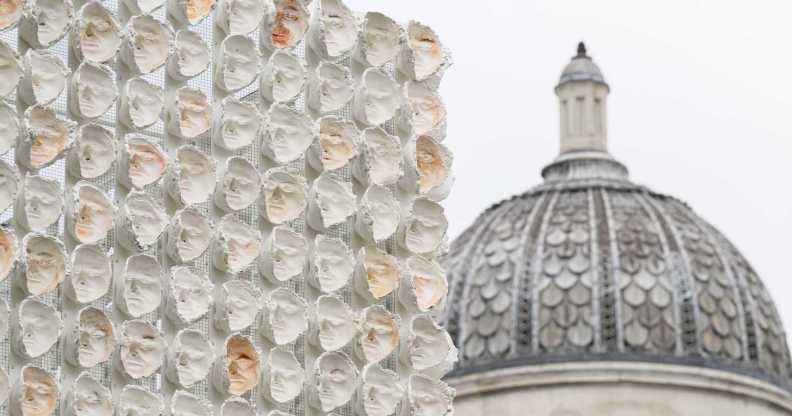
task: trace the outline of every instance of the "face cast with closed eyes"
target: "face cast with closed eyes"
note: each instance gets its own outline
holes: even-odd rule
[[[301,0],[277,0],[275,3],[276,10],[271,36],[271,44],[277,48],[288,48],[294,46],[303,38],[308,26],[308,14]]]
[[[19,414],[21,416],[46,416],[51,414],[55,408],[56,403],[58,396],[58,387],[52,376],[42,369],[35,367],[27,366],[23,368],[17,388],[16,398]]]
[[[400,28],[398,24],[388,17],[380,13],[374,12],[370,12],[366,14],[362,40],[365,50],[365,58],[368,63],[373,66],[379,66],[383,65],[394,58],[399,49],[400,38]]]
[[[412,414],[433,415],[445,415],[449,414],[454,395],[452,389],[442,381],[419,374],[411,375],[408,384],[408,400]]]
[[[258,354],[252,344],[245,337],[233,336],[226,341],[226,361],[228,376],[230,381],[229,392],[235,395],[241,395],[256,386],[258,382],[258,363],[259,359]]]
[[[411,22],[408,28],[408,42],[414,58],[414,74],[417,81],[421,81],[427,78],[436,72],[442,64],[444,58],[441,44],[435,33],[428,27],[416,22]]]
[[[258,293],[248,282],[238,279],[226,282],[223,286],[224,298],[220,305],[219,311],[223,312],[217,318],[227,326],[229,330],[233,332],[243,330],[253,323],[258,312]]]
[[[60,186],[56,180],[37,175],[35,176],[26,176],[24,183],[24,187],[19,201],[22,205],[20,209],[22,216],[23,224],[33,231],[43,232],[48,227],[59,220],[63,208],[64,200]]]
[[[359,402],[362,406],[365,415],[370,416],[388,416],[394,414],[402,398],[404,392],[399,381],[398,375],[392,371],[384,369],[377,364],[370,364],[364,368],[362,376],[362,383],[359,394]]]
[[[113,219],[114,211],[112,203],[110,199],[102,190],[87,183],[80,183],[75,188],[75,193],[77,197],[76,203],[73,209],[74,230],[73,235],[82,243],[94,244],[98,242],[104,238],[113,226]]]
[[[395,349],[399,341],[398,324],[398,318],[379,305],[375,305],[363,309],[361,322],[362,332],[358,340],[362,354],[366,361],[371,363],[378,362],[385,358]]]
[[[357,331],[357,327],[355,318],[351,310],[340,298],[330,295],[323,295],[317,299],[316,308],[316,323],[318,331],[318,340],[321,347],[327,351],[332,351],[340,349],[353,339]]]
[[[22,355],[31,358],[38,357],[45,354],[57,343],[61,330],[61,322],[58,312],[50,306],[33,298],[26,298],[19,307],[18,314],[18,327],[15,336],[15,344],[21,349]]]
[[[66,276],[66,257],[64,248],[61,242],[54,238],[38,234],[29,234],[23,239],[24,261],[27,268],[25,275],[25,291],[32,295],[40,295],[54,289]]]
[[[269,221],[274,224],[281,224],[292,220],[300,216],[304,211],[307,204],[306,195],[306,185],[305,181],[301,176],[295,175],[283,169],[276,168],[268,170],[263,176],[262,187],[262,197],[260,200],[260,212]]]
[[[172,269],[169,303],[172,305],[172,309],[181,321],[192,322],[200,318],[208,312],[212,303],[212,294],[213,286],[206,275],[200,275],[193,272],[188,267],[177,267]]]
[[[132,138],[127,143],[125,152],[128,160],[128,175],[130,184],[136,188],[142,188],[159,180],[165,172],[167,164],[166,156],[158,146],[142,138]]]
[[[261,246],[260,235],[258,231],[237,220],[229,215],[221,220],[215,239],[213,251],[214,264],[219,270],[231,273],[238,273],[246,269],[258,256]]]
[[[90,368],[97,364],[107,361],[110,357],[115,346],[115,341],[113,327],[108,317],[98,309],[91,307],[83,309],[80,313],[79,319],[77,361],[80,366],[84,368]]]
[[[316,386],[320,407],[323,412],[329,412],[343,405],[348,402],[354,392],[357,372],[353,363],[345,354],[337,352],[326,352],[317,359],[315,366],[316,376]]]
[[[89,303],[99,298],[105,294],[109,288],[112,277],[112,270],[109,256],[103,250],[97,246],[91,245],[80,245],[72,252],[72,271],[69,277],[70,281],[71,291],[67,293],[76,301],[80,303]]]
[[[93,378],[86,372],[81,374],[75,381],[67,401],[69,404],[66,410],[66,416],[112,416],[113,412],[112,397],[109,389]]]
[[[168,233],[169,240],[168,251],[171,256],[176,262],[183,263],[189,262],[201,256],[207,249],[211,241],[212,233],[213,229],[209,219],[202,215],[198,210],[190,208],[186,208],[176,213]]]
[[[147,255],[136,255],[131,257],[127,261],[124,276],[124,282],[121,302],[122,301],[127,313],[133,317],[139,317],[147,313],[154,311],[160,304],[162,295],[161,268],[158,262],[154,257]]]
[[[294,354],[286,350],[277,347],[271,350],[267,365],[268,367],[269,394],[276,403],[285,403],[295,398],[302,389],[305,376],[304,371],[295,357]]]
[[[149,323],[137,320],[125,322],[123,329],[121,343],[119,358],[125,373],[130,377],[134,379],[138,379],[152,375],[155,372],[160,368],[165,348],[165,342],[160,332],[153,326]]]
[[[189,387],[202,380],[209,374],[214,356],[213,355],[212,346],[208,339],[199,331],[187,329],[180,331],[171,347],[169,354],[169,363],[171,378],[179,385],[185,387]]]
[[[72,109],[76,114],[84,118],[93,119],[99,117],[111,108],[117,98],[118,92],[115,83],[115,76],[111,69],[105,65],[95,64],[88,62],[83,62],[75,72],[71,81],[70,88],[72,95],[70,96]]]
[[[258,197],[260,186],[260,178],[254,166],[244,158],[238,157],[227,160],[226,169],[221,185],[218,190],[217,201],[219,206],[227,211],[238,211],[246,208],[252,204]]]
[[[276,344],[281,345],[289,343],[293,341],[307,329],[306,305],[304,301],[292,291],[284,288],[279,288],[272,292],[269,301],[265,304],[268,314],[267,318],[271,329],[273,340]]]

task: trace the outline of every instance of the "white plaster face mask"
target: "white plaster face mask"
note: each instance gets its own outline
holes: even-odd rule
[[[273,0],[274,9],[270,9],[264,19],[261,32],[261,44],[270,49],[282,49],[291,48],[298,44],[304,37],[308,27],[308,19],[310,15],[303,0]]]
[[[347,218],[354,214],[356,207],[356,199],[353,193],[351,183],[339,181],[326,173],[322,173],[314,182],[309,194],[309,203],[308,224],[314,229],[318,231],[323,231],[335,225],[345,222]]]
[[[247,338],[237,335],[233,335],[228,338],[225,343],[224,354],[217,361],[214,375],[216,387],[223,393],[239,396],[256,387],[259,379],[259,355],[255,348]]]
[[[336,170],[344,167],[358,154],[358,150],[360,138],[360,133],[353,122],[333,116],[326,116],[319,119],[319,140],[312,145],[308,154],[308,160],[312,167],[318,171],[331,170]]]
[[[233,96],[229,96],[223,100],[220,107],[219,116],[215,118],[214,142],[223,148],[231,151],[235,151],[248,146],[257,138],[261,124],[261,115],[258,111],[254,103],[241,101]]]
[[[16,200],[19,190],[19,184],[20,180],[19,175],[15,168],[8,164],[4,161],[0,160],[0,213],[5,212]]]
[[[209,15],[215,6],[215,0],[168,0],[167,6],[169,14],[178,22],[184,25],[196,25]]]
[[[116,140],[112,131],[100,125],[91,123],[83,125],[78,130],[75,145],[68,151],[66,166],[70,173],[78,178],[85,179],[94,179],[99,177],[106,173],[111,167],[116,157],[115,150],[115,144]]]
[[[316,361],[314,367],[313,387],[315,388],[315,396],[318,402],[318,408],[324,412],[329,412],[342,406],[348,402],[355,390],[357,374],[356,367],[346,354],[339,352],[324,352]]]
[[[311,272],[308,280],[310,284],[324,293],[331,293],[345,286],[353,274],[355,264],[355,260],[350,249],[342,240],[335,238],[330,238],[321,234],[316,236],[315,242],[311,255]]]
[[[175,162],[168,169],[166,184],[168,192],[174,200],[184,205],[200,204],[207,201],[211,195],[215,185],[215,164],[214,160],[194,146],[186,145],[177,148]]]
[[[165,0],[122,0],[122,2],[133,15],[149,14],[163,6]]]
[[[189,388],[207,377],[211,369],[214,357],[212,344],[202,332],[190,329],[186,329],[178,332],[170,346],[168,352],[168,367],[165,373],[173,383],[184,388]]]
[[[26,6],[24,17],[20,26],[19,31],[20,37],[33,47],[39,49],[46,49],[53,45],[63,37],[67,32],[71,24],[74,12],[72,2],[68,0],[35,0]]]
[[[161,416],[164,412],[164,405],[161,397],[139,386],[132,385],[128,385],[123,388],[119,398],[119,402],[117,408],[116,413],[120,415],[139,416]]]
[[[70,106],[73,113],[83,118],[90,119],[95,119],[106,113],[115,102],[118,92],[115,83],[115,75],[111,69],[105,65],[91,63],[86,61],[79,66],[72,76],[70,83]]]
[[[221,44],[217,59],[215,64],[214,79],[216,85],[225,92],[234,92],[252,83],[258,74],[261,56],[259,51],[252,39],[242,35],[234,35],[225,38]]]
[[[144,251],[155,244],[168,225],[168,219],[163,207],[150,195],[140,191],[134,191],[129,193],[124,204],[121,217],[123,222],[119,234],[119,240],[129,251]]]
[[[65,412],[66,416],[112,416],[113,412],[112,395],[109,389],[95,379],[87,372],[83,372],[78,376],[66,398]]]
[[[216,188],[214,198],[215,204],[225,212],[233,212],[242,210],[248,207],[254,203],[258,197],[261,185],[259,174],[255,167],[243,157],[234,157],[227,159],[226,164],[225,171]]]
[[[267,398],[276,403],[284,404],[296,398],[302,390],[305,379],[305,373],[293,353],[280,347],[275,347],[271,351],[264,365],[263,374],[264,393]]]
[[[66,294],[73,300],[78,303],[85,304],[101,298],[108,290],[110,286],[112,278],[112,269],[110,256],[99,247],[94,245],[81,244],[74,249],[71,256],[72,269],[67,282],[67,287]]]
[[[3,0],[0,4],[0,31],[12,28],[17,25],[21,17],[23,9],[23,3],[19,0]]]
[[[405,344],[401,350],[403,360],[417,371],[441,377],[452,368],[457,359],[457,351],[448,333],[427,315],[417,315],[412,318],[409,325],[407,337],[402,339]]]
[[[395,414],[404,394],[404,391],[399,381],[399,377],[395,372],[383,368],[377,364],[370,364],[363,368],[361,377],[362,382],[358,390],[358,407],[365,416],[389,416]]]
[[[213,286],[205,274],[198,274],[185,267],[174,267],[171,271],[171,280],[169,290],[169,296],[167,300],[167,307],[169,316],[178,324],[188,324],[197,320],[208,313],[213,301],[212,296]]]
[[[308,250],[308,246],[307,242],[303,236],[285,226],[278,226],[273,229],[271,234],[265,242],[259,261],[259,270],[260,274],[272,282],[277,283],[285,282],[295,277],[299,276],[303,272]]]
[[[355,228],[359,235],[367,242],[371,244],[375,244],[380,241],[384,241],[395,233],[399,224],[401,207],[391,191],[387,188],[376,185],[372,185],[365,192],[360,202],[360,207],[356,215]]]
[[[331,112],[339,110],[345,106],[352,98],[354,94],[354,83],[350,70],[344,66],[328,62],[320,62],[314,71],[312,71],[308,82],[307,98],[306,99],[309,106],[321,114],[325,114]]]
[[[0,154],[5,154],[15,145],[20,131],[18,119],[15,110],[6,104],[2,103],[0,106]],[[0,77],[2,77],[2,68],[0,68]]]
[[[398,138],[389,134],[380,127],[365,129],[362,134],[361,154],[355,162],[353,172],[355,176],[361,183],[385,186],[396,183],[403,174],[403,160],[401,143]]]
[[[437,73],[445,63],[446,59],[441,42],[433,30],[429,27],[421,24],[417,22],[411,21],[407,29],[407,49],[404,56],[400,56],[398,66],[400,70],[417,81],[423,81]]]
[[[167,165],[167,156],[158,145],[142,137],[132,137],[126,141],[122,149],[121,160],[121,182],[130,188],[141,189],[148,185],[155,183],[164,175]]]
[[[272,54],[262,70],[261,74],[259,90],[263,98],[270,102],[286,102],[291,101],[297,97],[302,91],[306,78],[306,71],[299,59],[295,54],[281,50],[277,50]]]
[[[189,87],[181,87],[176,92],[174,96],[173,101],[168,107],[168,119],[167,123],[168,131],[176,135],[185,139],[193,139],[209,131],[211,127],[212,113],[210,104],[205,94],[200,90]]]
[[[447,194],[446,188],[450,179],[450,170],[453,159],[449,150],[431,137],[424,135],[410,141],[407,145],[405,151],[405,157],[407,168],[407,172],[400,184],[405,190],[428,196],[435,200],[442,200]]]
[[[261,246],[261,237],[259,232],[253,228],[237,220],[230,216],[225,216],[220,223],[213,244],[213,263],[215,267],[222,271],[234,274],[241,272],[247,268],[258,256]]]
[[[173,33],[170,26],[157,20],[152,15],[137,15],[130,19],[124,31],[124,40],[122,44],[121,57],[124,62],[129,68],[131,73],[135,75],[151,73],[165,64],[173,46]]]
[[[47,51],[38,51],[34,49],[30,49],[25,54],[23,58],[24,76],[20,85],[19,92],[19,96],[25,104],[33,105],[35,104],[46,105],[54,101],[61,93],[65,89],[69,72],[68,69],[61,59],[54,54]]]
[[[90,368],[100,363],[107,362],[116,346],[113,326],[107,315],[95,307],[87,307],[79,311],[78,319],[73,330],[69,335],[66,351],[67,358],[73,365],[83,368]]]
[[[17,240],[13,233],[8,229],[4,228],[0,228],[0,281],[6,280],[15,266],[18,254]]]
[[[399,318],[388,311],[383,307],[379,305],[374,305],[366,308],[361,311],[361,315],[360,322],[362,330],[357,342],[358,354],[368,363],[375,363],[381,361],[393,352],[399,343]]]
[[[411,375],[408,382],[407,393],[410,414],[432,416],[444,416],[452,414],[452,405],[455,393],[453,389],[443,382],[420,374]]]
[[[319,13],[315,14],[314,23],[310,26],[309,45],[319,57],[325,60],[337,60],[350,53],[355,46],[358,37],[356,19],[353,12],[341,0],[319,0]]]
[[[314,313],[313,326],[313,334],[314,343],[326,351],[332,351],[339,350],[350,342],[354,338],[358,331],[357,320],[350,307],[344,303],[340,297],[333,295],[323,295],[317,299]]]
[[[212,416],[211,404],[204,400],[200,399],[194,395],[184,390],[178,390],[173,395],[171,399],[171,405],[170,414],[174,416]]]
[[[23,357],[31,359],[44,355],[56,344],[61,333],[62,325],[59,312],[51,306],[32,298],[27,298],[19,305],[16,318],[17,324],[12,334],[12,343],[18,353]]]
[[[292,173],[284,168],[274,168],[265,172],[262,179],[262,197],[259,201],[259,213],[272,224],[282,224],[300,217],[305,210],[307,203],[306,195],[307,187],[304,177]]]
[[[53,413],[55,409],[59,393],[57,384],[52,375],[40,368],[29,365],[22,368],[20,375],[11,395],[10,414],[17,416],[47,416]]]
[[[263,151],[265,156],[277,163],[284,164],[291,162],[299,158],[307,149],[313,141],[316,134],[316,128],[310,117],[282,104],[275,104],[270,109],[268,116],[269,122],[263,140]]]
[[[154,374],[161,367],[165,348],[165,341],[160,331],[150,323],[139,320],[131,320],[124,323],[122,331],[118,357],[121,365],[120,369],[128,376],[134,379],[140,379]]]
[[[185,81],[198,75],[206,70],[210,61],[210,52],[208,46],[201,36],[196,32],[187,29],[183,29],[176,32],[174,45],[175,49],[174,53],[169,56],[167,64],[167,71],[172,78],[179,81]]]
[[[65,154],[75,139],[77,125],[73,121],[58,117],[53,109],[41,106],[33,106],[26,110],[24,116],[24,134],[22,142],[17,145],[17,160],[30,169],[36,170],[46,167]]]
[[[282,345],[290,343],[296,340],[307,328],[307,306],[304,300],[291,290],[286,288],[279,288],[275,290],[265,299],[262,313],[261,330],[263,334],[277,345]]]
[[[0,96],[4,97],[15,91],[24,75],[24,71],[22,62],[16,50],[4,42],[0,41]],[[7,0],[0,3],[0,14],[5,10],[4,5],[17,7],[22,5],[15,4],[14,0]],[[4,17],[0,16],[0,27],[2,25]]]
[[[358,260],[355,272],[355,284],[357,292],[367,299],[381,299],[391,293],[399,286],[400,280],[400,269],[396,258],[375,247],[363,247],[358,254]]]
[[[158,121],[164,105],[164,96],[161,88],[140,77],[136,77],[127,81],[121,93],[121,103],[119,111],[119,120],[125,125],[133,130],[141,130],[150,127]]]
[[[140,254],[132,256],[127,259],[123,276],[123,284],[117,286],[116,300],[120,309],[133,318],[138,318],[157,309],[161,303],[162,293],[162,272],[160,264],[154,256]]]
[[[67,261],[65,249],[63,243],[56,238],[34,233],[24,236],[22,243],[23,249],[22,260],[24,266],[22,287],[27,294],[35,296],[41,295],[55,289],[60,282],[64,280],[67,272]]]
[[[414,201],[412,206],[401,227],[399,241],[402,246],[414,253],[424,254],[437,250],[445,239],[448,226],[448,222],[442,206],[437,203],[425,198],[419,198]]]
[[[255,320],[258,313],[260,292],[248,282],[243,280],[235,279],[227,282],[222,285],[221,296],[218,300],[215,311],[215,326],[219,329],[229,332],[234,332],[241,331],[250,326]]]
[[[381,13],[375,12],[368,12],[365,16],[361,33],[359,38],[358,51],[356,56],[359,61],[369,66],[379,67],[391,61],[400,50],[402,34],[402,30],[399,24],[392,19]]]
[[[74,30],[76,35],[72,37],[72,45],[77,57],[91,62],[102,63],[112,60],[119,49],[121,44],[120,26],[110,11],[105,8],[97,1],[90,1],[81,8]]]
[[[246,35],[258,28],[267,6],[263,0],[221,0],[218,7],[215,18],[215,23],[229,35]]]
[[[248,401],[242,398],[238,397],[231,397],[225,401],[222,405],[220,409],[220,416],[256,416],[256,412]]]
[[[377,126],[393,118],[397,110],[402,104],[402,93],[398,83],[382,70],[375,68],[370,68],[363,72],[361,81],[356,90],[354,100],[354,114],[356,119],[362,123],[373,126]]]
[[[400,121],[400,128],[409,134],[414,135],[419,135],[430,134],[435,129],[440,128],[446,117],[446,109],[438,94],[432,91],[424,85],[419,83],[409,82],[404,86],[404,91],[406,99],[406,106],[404,107]]]
[[[174,216],[168,231],[168,241],[166,249],[168,254],[175,262],[182,263],[187,263],[201,256],[206,251],[210,244],[213,232],[213,227],[209,219],[193,208],[188,207],[177,212]]]
[[[106,237],[108,232],[113,228],[114,207],[108,195],[99,188],[86,182],[79,182],[73,189],[67,210],[67,225],[73,237],[80,243],[93,244],[97,243]]]
[[[434,309],[444,301],[448,291],[448,283],[444,271],[435,263],[418,256],[412,256],[406,260],[406,284],[401,285],[399,296],[401,303],[410,310],[418,312],[427,312]]]
[[[61,215],[63,209],[64,203],[63,193],[57,180],[41,176],[35,175],[33,176],[26,176],[23,187],[17,199],[17,203],[15,215],[18,223],[29,230],[43,232],[51,225],[57,222]]]

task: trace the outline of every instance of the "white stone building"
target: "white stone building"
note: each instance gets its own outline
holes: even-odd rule
[[[607,101],[609,86],[581,42],[577,54],[566,67],[555,90],[560,102],[560,155],[541,172],[545,183],[488,208],[453,244],[446,261],[450,283],[449,307],[443,319],[460,351],[460,362],[446,380],[457,389],[456,414],[506,416],[761,416],[792,415],[792,371],[784,328],[769,293],[754,270],[733,244],[682,201],[630,182],[627,168],[607,152]]]

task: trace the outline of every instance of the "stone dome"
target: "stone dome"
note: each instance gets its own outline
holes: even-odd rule
[[[581,42],[578,45],[577,53],[562,71],[559,83],[571,81],[581,81],[588,80],[604,84],[606,83],[602,72],[597,64],[587,54],[585,43]]]
[[[445,261],[449,278],[449,307],[442,318],[460,351],[458,365],[449,377],[460,377],[493,370],[552,363],[619,361],[705,367],[760,379],[789,390],[791,370],[785,331],[770,295],[750,263],[722,233],[695,213],[685,202],[631,182],[626,168],[605,152],[575,150],[563,153],[542,171],[545,183],[490,207],[453,242]]]

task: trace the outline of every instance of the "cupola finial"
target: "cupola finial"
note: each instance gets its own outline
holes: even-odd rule
[[[581,42],[578,43],[577,50],[577,57],[587,57],[587,52],[585,44],[582,40]]]

